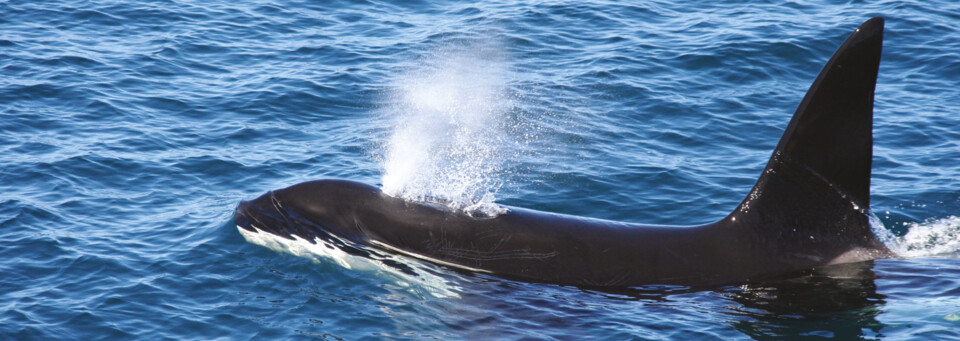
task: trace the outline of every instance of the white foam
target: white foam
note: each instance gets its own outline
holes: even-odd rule
[[[960,217],[951,216],[949,217],[917,223],[907,223],[907,234],[900,237],[887,237],[887,240],[881,239],[892,250],[902,256],[911,258],[950,255],[957,256],[960,252]]]
[[[897,243],[897,237],[889,230],[885,227],[879,217],[871,211],[868,211],[867,214],[871,229],[877,239],[886,246],[892,251],[896,252],[894,245]]]
[[[250,243],[261,245],[278,252],[282,252],[314,260],[319,263],[330,262],[351,270],[373,272],[391,280],[393,284],[407,288],[414,293],[420,294],[425,293],[433,297],[446,298],[460,298],[458,292],[460,288],[441,277],[430,272],[422,262],[399,256],[371,252],[369,257],[360,256],[349,254],[337,246],[317,238],[312,243],[295,235],[292,240],[274,235],[263,231],[255,227],[255,233],[238,226],[239,233]],[[411,269],[415,274],[406,273],[386,263],[393,262],[405,265]],[[348,246],[352,243],[338,239],[336,240]]]

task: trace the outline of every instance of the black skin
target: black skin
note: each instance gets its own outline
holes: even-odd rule
[[[891,252],[874,238],[868,219],[870,170],[872,155],[872,117],[873,97],[882,44],[883,18],[874,18],[864,23],[848,38],[828,62],[805,96],[760,178],[745,200],[728,216],[714,223],[698,226],[655,226],[602,220],[508,207],[508,212],[494,217],[475,217],[437,205],[411,202],[387,195],[374,186],[343,180],[317,180],[270,192],[238,206],[235,220],[239,227],[250,231],[259,230],[289,239],[296,236],[313,242],[318,237],[361,257],[371,249],[405,253],[443,264],[522,280],[594,287],[616,287],[652,284],[716,285],[787,273],[836,262],[839,256],[853,252],[858,256],[840,261],[855,261],[893,256]]]

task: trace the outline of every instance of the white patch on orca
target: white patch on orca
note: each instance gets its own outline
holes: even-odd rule
[[[310,259],[319,263],[330,261],[349,270],[353,270],[375,272],[389,278],[393,279],[394,284],[410,289],[414,293],[425,292],[431,296],[441,298],[460,298],[459,292],[460,288],[449,281],[428,271],[422,262],[407,259],[403,257],[370,252],[369,248],[361,248],[370,253],[370,257],[359,256],[350,254],[344,251],[339,247],[316,237],[313,243],[297,236],[292,236],[293,240],[265,232],[254,226],[256,232],[252,232],[241,227],[237,226],[240,233],[248,242],[266,247],[272,250]],[[404,265],[417,274],[407,273],[386,263],[391,261]],[[336,239],[348,246],[353,244],[338,238]]]
[[[860,248],[855,248],[844,253],[836,257],[828,262],[827,265],[828,265],[859,262],[883,258],[883,253],[876,250]]]

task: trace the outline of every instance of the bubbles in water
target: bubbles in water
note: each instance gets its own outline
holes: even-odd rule
[[[449,46],[436,51],[423,61],[418,69],[409,71],[400,78],[391,95],[391,104],[385,112],[391,122],[391,130],[382,152],[383,179],[382,184],[385,193],[410,200],[439,202],[472,214],[495,216],[504,210],[494,203],[495,196],[506,180],[506,164],[517,157],[520,143],[515,129],[518,97],[507,88],[509,69],[501,51],[494,43],[481,45]]]

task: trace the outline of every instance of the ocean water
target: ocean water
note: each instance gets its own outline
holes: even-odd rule
[[[652,2],[633,4],[605,1],[408,1],[13,1],[0,1],[0,339],[437,339],[959,339],[960,331],[960,7],[956,1],[748,1],[737,4]],[[872,205],[890,245],[904,257],[809,270],[782,279],[715,287],[647,286],[606,291],[513,281],[416,262],[424,275],[411,278],[309,252],[280,252],[246,241],[232,221],[236,204],[274,189],[317,178],[344,178],[373,184],[412,200],[439,200],[459,208],[494,215],[502,204],[599,218],[661,224],[697,224],[719,219],[735,207],[751,188],[805,91],[834,50],[860,23],[873,16],[886,17],[885,43],[876,92]]]

